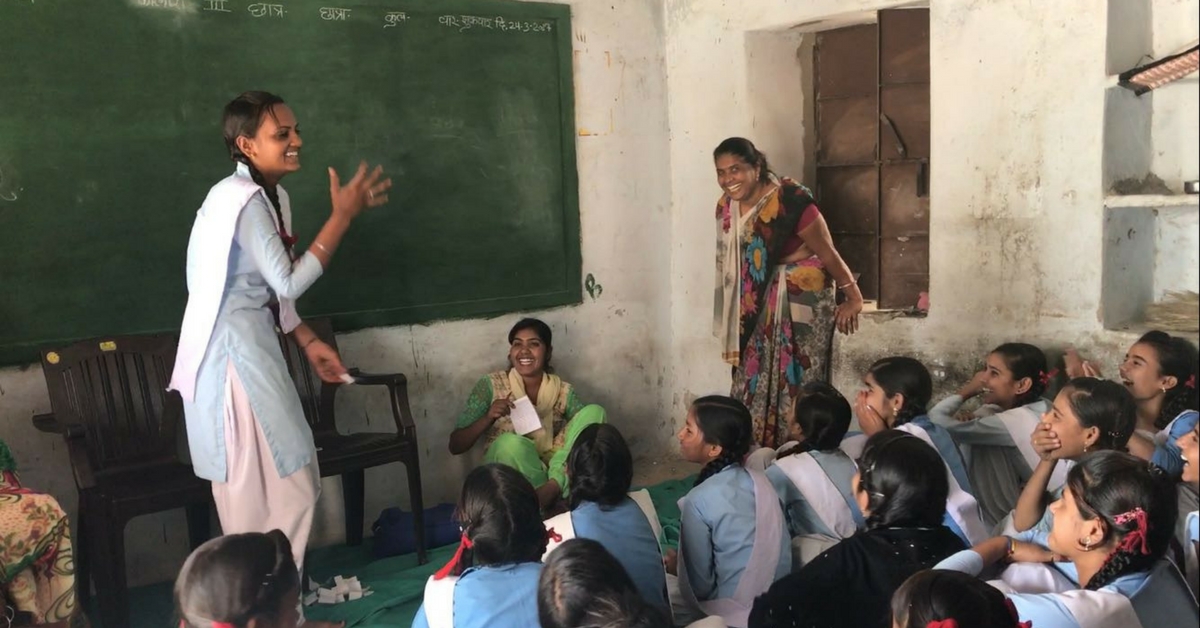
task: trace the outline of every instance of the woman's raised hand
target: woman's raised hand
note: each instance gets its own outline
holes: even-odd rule
[[[387,190],[393,185],[390,178],[382,179],[382,166],[377,166],[368,173],[368,165],[364,160],[359,166],[355,174],[349,181],[342,185],[336,171],[331,167],[329,168],[331,201],[334,215],[349,220],[356,218],[364,207],[376,207],[388,201]]]

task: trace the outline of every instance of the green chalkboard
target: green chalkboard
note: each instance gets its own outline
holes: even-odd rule
[[[185,253],[192,220],[209,187],[232,171],[221,137],[220,116],[224,104],[248,88],[278,92],[293,108],[304,134],[303,169],[285,179],[302,248],[306,246],[329,214],[327,165],[348,176],[361,158],[383,165],[394,181],[390,205],[368,212],[355,223],[324,278],[299,302],[302,316],[330,315],[340,330],[475,316],[576,303],[581,299],[570,14],[566,5],[487,0],[376,0],[370,3],[298,0],[256,3],[237,0],[8,0],[0,3],[0,364],[34,361],[40,346],[84,337],[178,330],[186,300]]]

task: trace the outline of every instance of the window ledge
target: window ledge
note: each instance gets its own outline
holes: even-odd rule
[[[1116,209],[1125,208],[1154,208],[1177,207],[1200,206],[1200,196],[1193,194],[1174,194],[1164,195],[1147,194],[1143,195],[1111,195],[1105,197],[1104,204],[1106,208]]]

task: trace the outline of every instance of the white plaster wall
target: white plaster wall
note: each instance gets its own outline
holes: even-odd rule
[[[582,227],[583,273],[592,273],[604,289],[597,299],[586,296],[583,305],[535,313],[555,329],[555,363],[562,375],[577,385],[584,400],[605,404],[611,421],[625,432],[637,456],[656,456],[666,448],[673,429],[663,407],[669,350],[668,317],[669,250],[662,243],[670,226],[669,165],[661,3],[654,0],[576,1],[572,4],[580,207]],[[505,363],[507,331],[518,314],[488,320],[460,321],[423,326],[368,330],[339,337],[345,363],[369,371],[407,373],[421,445],[425,505],[454,500],[465,473],[479,458],[450,458],[446,448],[448,435],[475,379]],[[29,418],[50,409],[40,368],[0,369],[0,436],[13,447],[27,484],[54,494],[73,515],[77,503],[66,451],[58,438],[34,431]],[[136,519],[127,529],[127,563],[131,585],[171,579],[186,556],[186,526],[181,511]],[[338,411],[343,426],[351,430],[392,429],[385,398],[359,388],[339,396]],[[367,471],[367,525],[384,507],[408,504],[404,467],[396,464]],[[314,534],[315,545],[337,542],[343,538],[340,482],[326,479]],[[354,235],[349,235],[343,255],[353,255]]]
[[[931,310],[925,318],[906,318],[893,313],[868,314],[858,335],[835,339],[834,383],[847,393],[855,391],[862,373],[877,357],[910,353],[927,361],[941,393],[957,385],[979,367],[986,352],[1001,341],[1022,340],[1042,345],[1054,360],[1068,343],[1077,345],[1111,372],[1136,334],[1104,331],[1099,317],[1102,278],[1104,113],[1108,47],[1106,9],[1092,0],[993,2],[970,0],[931,1]],[[667,57],[671,131],[673,232],[672,271],[675,414],[680,416],[689,396],[728,387],[728,373],[710,329],[714,230],[710,208],[719,193],[711,172],[709,152],[726,135],[746,134],[767,149],[802,138],[763,136],[786,131],[784,125],[762,127],[753,98],[762,91],[747,68],[757,35],[745,33],[800,25],[811,31],[816,20],[834,26],[858,12],[901,5],[895,2],[841,1],[728,3],[721,0],[669,0],[667,4]],[[1168,22],[1167,9],[1181,15],[1189,9],[1165,0],[1154,1],[1155,18]],[[699,84],[708,98],[686,97]],[[1194,12],[1178,21],[1194,25]]]
[[[1187,78],[1154,91],[1152,134],[1153,140],[1152,171],[1164,180],[1175,193],[1182,192],[1182,181],[1200,179],[1200,77],[1195,73]],[[1200,39],[1200,0],[1156,0],[1153,6],[1153,56],[1157,59],[1180,51]]]
[[[1184,207],[1163,208],[1157,211],[1154,281],[1154,300],[1160,300],[1170,291],[1200,291],[1200,203]]]

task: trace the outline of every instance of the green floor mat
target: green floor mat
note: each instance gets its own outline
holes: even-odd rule
[[[308,618],[320,620],[345,621],[348,627],[363,628],[408,628],[421,603],[426,580],[452,557],[456,548],[452,546],[430,550],[428,564],[418,565],[414,554],[376,560],[372,557],[370,539],[361,546],[352,548],[340,545],[316,549],[309,553],[307,559],[314,578],[325,583],[337,575],[356,577],[374,593],[360,600],[334,605],[314,605],[306,608],[305,613]],[[178,624],[173,614],[170,583],[158,583],[129,591],[133,628],[176,628]],[[677,547],[679,531],[679,511],[677,502],[692,486],[694,476],[685,479],[666,481],[648,488],[664,531],[664,546]]]

